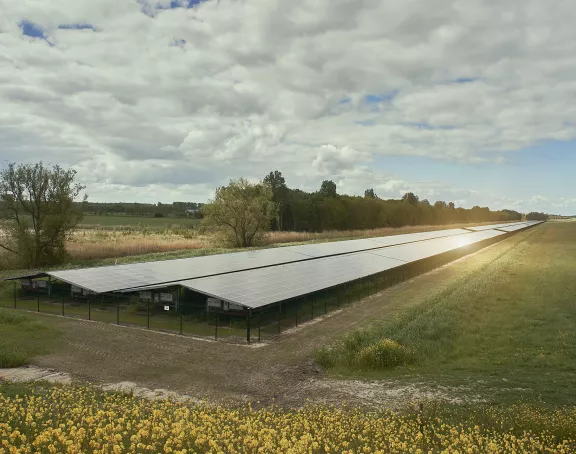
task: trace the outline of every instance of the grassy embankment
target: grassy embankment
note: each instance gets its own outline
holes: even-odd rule
[[[347,334],[342,340],[317,351],[317,361],[335,375],[374,378],[397,378],[441,384],[467,386],[487,400],[497,402],[525,399],[555,404],[576,404],[576,306],[573,299],[576,294],[576,226],[572,224],[550,223],[521,234],[526,238],[513,248],[505,249],[497,259],[484,264],[480,270],[464,274],[443,286],[432,288],[430,294],[422,300],[406,303],[404,308],[385,320],[375,320],[373,326]]]
[[[15,367],[23,365],[27,363],[31,357],[47,353],[57,343],[58,337],[58,332],[50,325],[28,315],[0,308],[0,368]]]

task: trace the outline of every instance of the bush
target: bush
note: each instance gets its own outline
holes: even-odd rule
[[[376,343],[367,346],[360,349],[356,355],[356,360],[359,366],[369,367],[370,369],[379,370],[405,365],[413,362],[414,357],[410,349],[390,339],[386,338]]]
[[[154,218],[162,218],[165,216],[161,213],[155,213],[154,216]]]

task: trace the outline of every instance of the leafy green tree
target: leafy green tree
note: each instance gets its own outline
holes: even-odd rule
[[[229,186],[221,186],[216,189],[215,198],[203,207],[205,222],[221,228],[227,241],[237,247],[251,247],[269,230],[271,222],[277,216],[277,206],[273,200],[273,191],[269,184],[263,182],[255,184],[241,178],[237,180],[230,180]]]
[[[455,206],[454,202],[449,202],[448,204],[448,208],[452,210],[456,209],[455,208]]]
[[[404,201],[404,202],[414,206],[418,205],[419,200],[418,196],[417,196],[411,192],[407,193],[402,196],[402,201]]]
[[[434,208],[437,209],[443,209],[447,208],[447,206],[446,202],[442,201],[436,201],[434,204]]]
[[[373,188],[371,188],[365,190],[364,197],[367,198],[376,199],[377,197],[375,193]]]
[[[83,194],[82,203],[75,203],[85,187],[75,182],[76,171],[72,169],[66,170],[57,165],[49,168],[40,162],[35,164],[19,164],[11,163],[0,172],[0,216],[4,221],[4,228],[0,240],[0,247],[19,258],[21,266],[29,268],[61,264],[68,258],[65,247],[66,241],[72,231],[82,219],[84,205],[88,196]]]
[[[284,221],[290,213],[288,201],[289,188],[286,185],[285,180],[281,172],[277,170],[269,173],[263,180],[265,184],[269,185],[272,190],[273,196],[273,200],[278,206],[278,216],[271,221],[271,230],[283,230],[284,225]]]
[[[324,197],[336,197],[337,195],[336,183],[330,180],[324,180],[321,185],[321,187],[319,191],[319,194]]]

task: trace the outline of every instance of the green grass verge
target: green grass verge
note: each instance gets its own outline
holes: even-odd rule
[[[470,386],[487,398],[497,401],[527,398],[544,402],[576,404],[576,306],[573,299],[576,294],[576,225],[551,223],[524,233],[525,239],[514,246],[497,245],[498,256],[445,283],[440,282],[429,289],[428,296],[419,301],[406,301],[407,309],[400,310],[385,320],[376,320],[372,326],[351,332],[332,345],[318,349],[316,361],[336,375],[378,378],[396,378],[433,381],[437,383]]]
[[[43,354],[48,353],[57,341],[59,336],[58,331],[52,327],[28,315],[11,310],[0,308],[0,367],[6,368],[11,367],[17,367],[26,364],[32,357]]]

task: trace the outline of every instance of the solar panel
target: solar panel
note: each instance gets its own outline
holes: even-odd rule
[[[510,226],[501,227],[498,229],[504,231],[508,232],[512,232],[523,229],[527,228],[533,225],[533,224],[524,223],[522,224],[518,224]]]
[[[445,235],[469,235],[468,231],[461,229],[452,229],[432,232],[426,232],[368,239],[362,239],[296,246],[291,246],[207,256],[152,262],[49,272],[51,276],[98,293],[109,292],[203,277],[300,261],[315,258],[361,251],[390,245],[423,240],[430,237],[441,237]]]
[[[494,229],[502,227],[505,227],[519,224],[523,224],[523,222],[514,222],[512,223],[503,223],[497,224],[485,225],[473,227],[468,228],[468,230],[476,231],[480,231]]]
[[[370,251],[370,253],[403,261],[407,263],[431,257],[440,254],[481,241],[502,235],[505,233],[495,230],[487,230],[479,232],[475,232],[468,235],[449,238],[441,238],[429,240],[422,243],[416,243],[396,246],[374,251]]]
[[[422,243],[414,243],[382,249],[324,258],[303,262],[292,263],[261,269],[244,271],[236,273],[182,281],[180,285],[198,292],[250,308],[257,308],[331,287],[378,273],[415,261],[505,234],[504,232],[493,231],[477,232],[462,236],[429,240]]]

